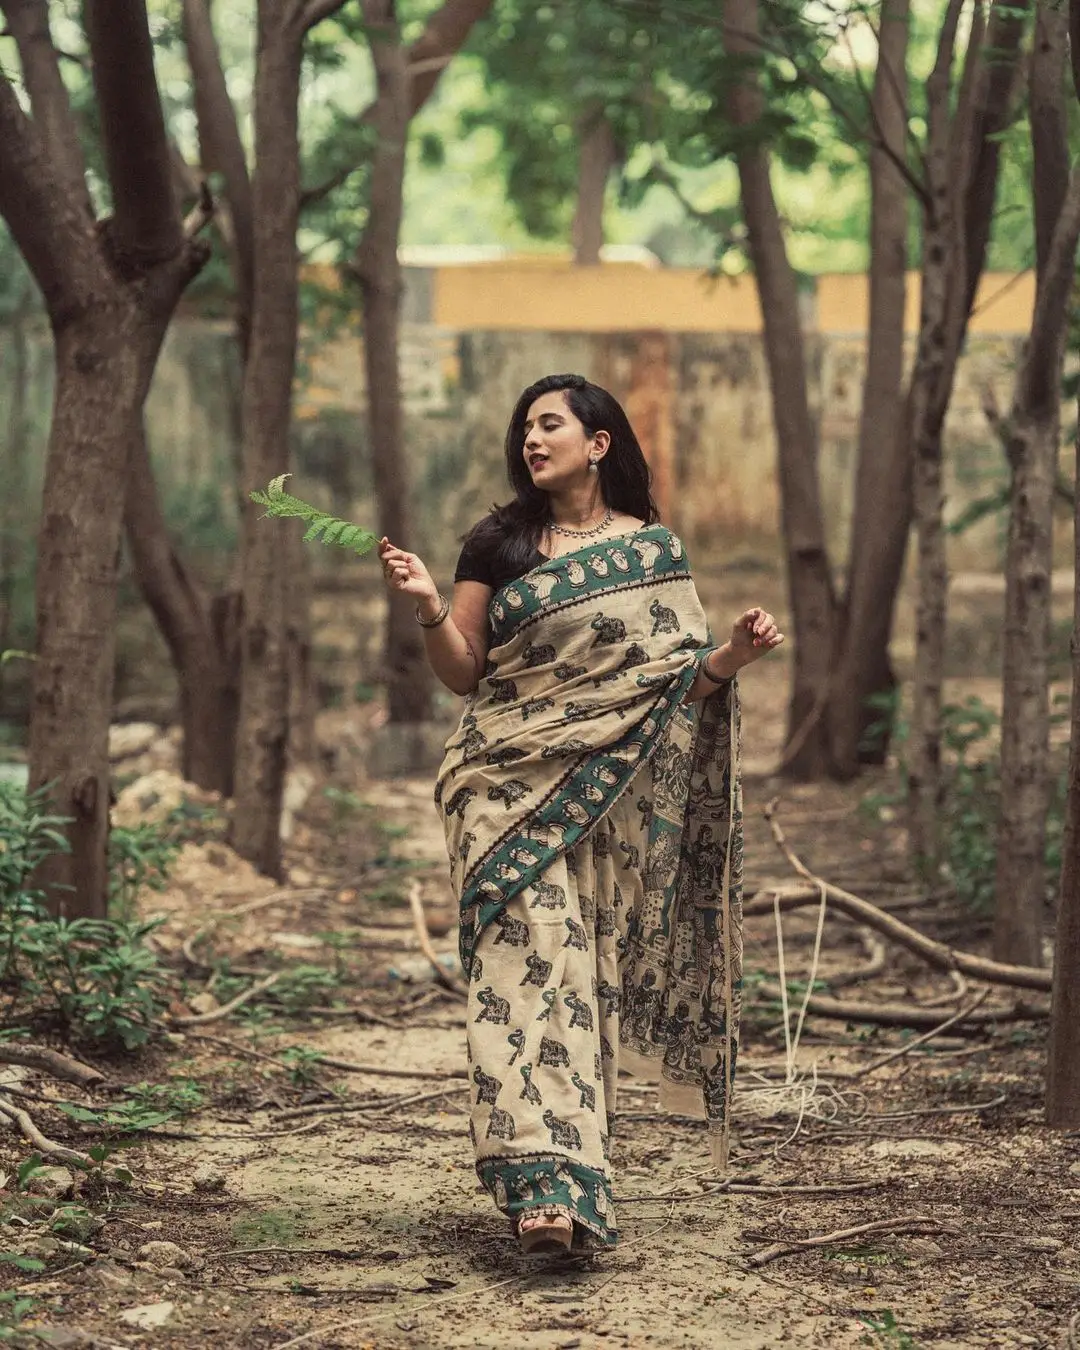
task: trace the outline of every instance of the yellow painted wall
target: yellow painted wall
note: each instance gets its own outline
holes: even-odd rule
[[[585,333],[654,330],[677,332],[760,332],[761,317],[756,288],[751,277],[708,279],[700,270],[651,268],[635,264],[608,264],[585,268],[549,262],[512,262],[442,267],[434,272],[432,322],[456,330],[535,330]]]
[[[1034,306],[1035,280],[1033,272],[984,274],[980,282],[970,326],[971,333],[1021,336],[1029,331]],[[817,277],[816,296],[817,330],[823,333],[844,334],[865,332],[868,326],[869,289],[867,276],[834,274]],[[913,272],[908,274],[907,284],[905,326],[907,332],[913,334],[919,330],[920,275]]]
[[[711,280],[696,269],[650,268],[635,264],[606,264],[588,269],[541,259],[439,267],[433,271],[432,323],[453,330],[532,330],[587,333],[653,330],[673,332],[760,333],[762,322],[756,287],[751,276]],[[970,331],[1004,336],[1027,333],[1034,304],[1034,275],[991,273],[982,278]],[[807,304],[810,329],[830,335],[865,332],[868,316],[868,284],[865,276],[832,274],[816,277],[814,298]],[[911,333],[918,331],[919,275],[911,272],[908,281],[906,328]]]

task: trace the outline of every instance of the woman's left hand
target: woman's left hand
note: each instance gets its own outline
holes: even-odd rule
[[[784,635],[778,631],[776,620],[770,613],[759,607],[752,607],[739,617],[733,626],[730,644],[733,651],[744,665],[751,663],[783,643]]]

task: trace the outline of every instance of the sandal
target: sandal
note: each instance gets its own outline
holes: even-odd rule
[[[573,1221],[566,1215],[547,1214],[527,1215],[520,1216],[517,1225],[517,1234],[522,1253],[527,1255],[569,1252],[573,1239]]]

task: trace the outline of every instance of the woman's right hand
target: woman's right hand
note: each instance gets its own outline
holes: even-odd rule
[[[416,554],[406,552],[394,546],[385,536],[379,543],[378,551],[388,589],[416,597],[418,601],[429,600],[438,601],[439,595],[438,589],[426,566]]]

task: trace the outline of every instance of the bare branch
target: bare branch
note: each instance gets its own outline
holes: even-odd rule
[[[113,202],[111,241],[118,264],[137,270],[178,256],[184,245],[182,225],[174,193],[170,155],[154,67],[145,0],[85,0],[85,23],[93,61],[93,73]]]
[[[228,92],[223,67],[206,0],[182,0],[183,33],[192,74],[194,99],[201,153],[203,173],[218,170],[223,176],[231,226],[230,244],[239,300],[242,331],[249,326],[254,280],[253,208],[251,182],[235,110]]]
[[[24,82],[30,99],[32,114],[57,175],[79,206],[91,217],[93,212],[85,178],[85,164],[69,99],[60,71],[57,51],[51,38],[46,0],[3,0],[0,5],[18,49]]]
[[[1037,5],[1029,85],[1029,112],[1033,161],[1033,183],[1037,276],[1041,276],[1048,262],[1055,230],[1067,189],[1070,165],[1068,127],[1064,74],[1068,36],[1068,16],[1063,9],[1048,3]]]
[[[408,50],[411,115],[415,115],[424,105],[434,91],[444,68],[461,48],[475,24],[486,16],[491,8],[492,0],[447,0],[430,19],[421,35]]]
[[[208,225],[215,215],[215,202],[208,185],[204,180],[201,186],[198,202],[185,218],[183,226],[185,239],[193,239]]]
[[[1080,231],[1080,160],[1073,168],[1038,288],[1030,336],[1018,385],[1014,414],[1021,406],[1028,415],[1057,402],[1061,352],[1066,338],[1067,323]]]
[[[343,7],[344,0],[307,0],[307,3],[302,5],[301,14],[301,22],[304,32],[308,31],[324,20],[330,17]]]
[[[1074,88],[1077,99],[1080,100],[1080,0],[1070,0],[1069,7],[1069,33],[1071,64]]]
[[[15,241],[42,292],[49,313],[54,323],[85,300],[84,281],[96,264],[96,245],[93,222],[70,201],[65,186],[56,176],[37,126],[25,115],[7,78],[0,74],[0,215],[6,220]]]

